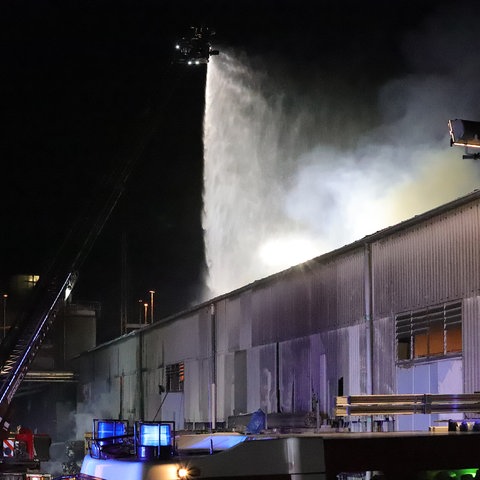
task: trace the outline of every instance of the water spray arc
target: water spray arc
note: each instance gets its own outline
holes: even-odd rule
[[[204,204],[203,225],[208,273],[207,282],[210,296],[222,294],[337,248],[449,201],[476,188],[480,175],[472,162],[461,162],[448,147],[448,133],[445,129],[445,110],[436,107],[439,101],[448,106],[452,101],[447,95],[449,88],[445,85],[445,100],[440,89],[432,96],[429,82],[413,78],[411,82],[394,82],[378,87],[378,105],[362,105],[353,98],[328,97],[334,89],[312,87],[310,91],[300,91],[295,79],[276,80],[280,75],[270,75],[268,60],[262,63],[264,70],[254,69],[245,56],[222,50],[222,54],[208,64],[204,126]],[[392,108],[399,98],[404,100],[402,115],[391,118]],[[369,119],[361,125],[356,125],[356,118]],[[368,109],[377,109],[376,116],[367,114]]]

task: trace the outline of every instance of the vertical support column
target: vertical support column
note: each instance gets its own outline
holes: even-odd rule
[[[216,311],[215,304],[211,303],[210,308],[211,332],[211,341],[212,369],[212,379],[210,395],[210,403],[211,429],[212,431],[216,429],[216,415],[217,407],[216,409],[217,400],[216,396],[217,396],[216,384],[217,376],[216,353]]]
[[[364,265],[364,311],[365,321],[366,343],[366,394],[373,394],[373,281],[372,262],[371,245],[366,242],[364,253],[365,262]]]
[[[138,412],[139,420],[144,420],[145,413],[144,400],[144,394],[143,361],[143,333],[139,332],[138,336],[137,355],[137,386],[139,410]]]
[[[124,390],[124,373],[122,370],[122,372],[119,376],[119,412],[118,419],[121,420],[124,418],[123,414],[124,404],[123,406]]]
[[[370,395],[373,394],[373,280],[372,261],[371,244],[367,243],[365,244],[364,265],[364,302],[366,351],[366,393]],[[368,417],[366,428],[370,431],[373,431],[374,425],[373,416]]]
[[[276,413],[281,413],[281,399],[280,397],[281,393],[280,382],[280,355],[279,342],[276,342],[275,347],[275,372],[276,394]]]

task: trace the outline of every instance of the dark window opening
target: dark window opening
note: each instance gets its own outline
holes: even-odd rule
[[[172,364],[166,366],[166,392],[184,392],[184,363],[182,362],[180,363]]]

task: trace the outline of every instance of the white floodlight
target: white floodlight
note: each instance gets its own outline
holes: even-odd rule
[[[451,146],[455,145],[476,148],[480,148],[480,122],[458,119],[448,120],[451,140],[450,139]]]

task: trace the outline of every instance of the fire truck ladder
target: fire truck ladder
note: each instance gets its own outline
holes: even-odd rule
[[[8,434],[9,424],[7,417],[11,401],[28,371],[50,327],[73,287],[79,270],[88,255],[123,193],[125,184],[143,148],[143,143],[140,150],[121,165],[111,175],[107,176],[91,202],[87,204],[84,212],[73,225],[48,269],[40,276],[39,280],[32,290],[29,306],[17,322],[12,325],[0,346],[0,438]]]
[[[53,289],[54,285],[50,285],[45,295],[45,285],[38,285],[37,298],[42,291],[42,297],[37,308],[25,315],[22,320],[13,326],[4,340],[2,346],[8,353],[4,355],[3,362],[0,372],[0,437],[8,435],[9,429],[9,423],[5,417],[12,399],[25,376],[55,317],[63,302],[66,292],[73,287],[74,275],[69,274],[59,288]]]
[[[58,312],[62,308],[67,297],[74,286],[78,271],[88,255],[124,191],[124,186],[139,155],[131,158],[105,179],[105,183],[100,186],[99,190],[78,220],[73,225],[51,264],[33,288],[29,306],[21,317],[10,329],[0,346],[0,437],[9,432],[9,423],[7,417],[10,404]]]
[[[140,122],[138,142],[131,148],[124,149],[124,157],[117,163],[118,167],[112,172],[105,176],[103,183],[98,185],[98,189],[92,203],[88,204],[71,229],[52,263],[33,288],[30,306],[19,320],[12,326],[0,345],[0,438],[5,437],[9,430],[8,413],[11,401],[25,376],[52,323],[70,291],[73,287],[79,270],[111,215],[124,191],[127,182],[135,166],[140,159],[163,117],[161,109],[153,112],[152,116]],[[163,103],[166,104],[177,85],[178,79],[173,78],[168,96],[162,91]],[[159,103],[156,91],[151,104]]]

